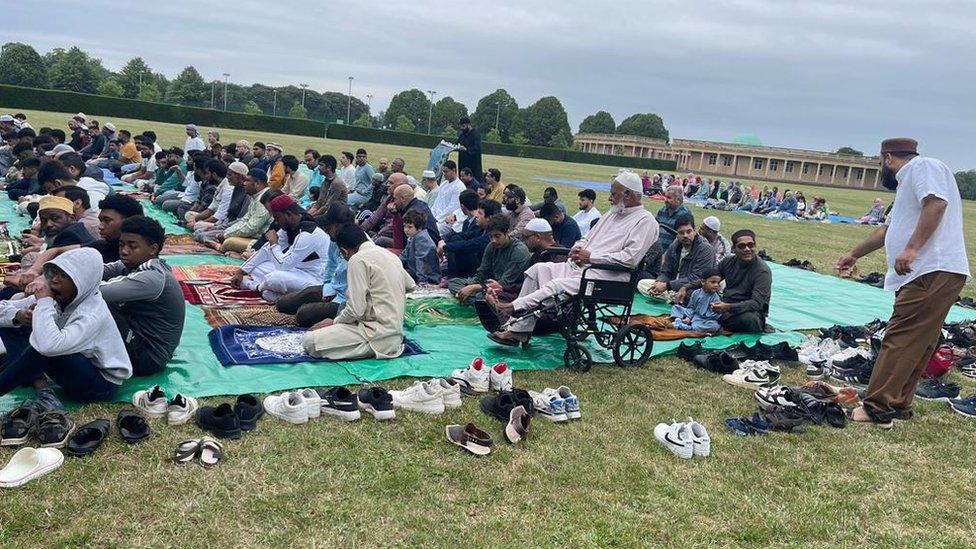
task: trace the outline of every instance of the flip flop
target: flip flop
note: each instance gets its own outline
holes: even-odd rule
[[[126,443],[133,444],[148,438],[150,431],[149,424],[143,416],[134,410],[124,409],[118,413],[116,424],[122,438]]]
[[[488,455],[491,451],[491,447],[493,443],[490,435],[479,429],[472,422],[465,425],[447,425],[445,428],[445,434],[448,441],[465,449],[473,454],[480,456]]]
[[[36,448],[26,447],[17,451],[8,463],[0,472],[0,488],[14,488],[46,474],[60,467],[65,459],[60,450],[53,448]]]
[[[102,443],[107,438],[109,430],[109,424],[108,420],[102,419],[97,419],[76,429],[73,435],[68,439],[65,452],[74,457],[83,457],[89,455],[95,451]]]
[[[199,457],[201,466],[208,469],[218,464],[222,458],[222,447],[219,442],[214,439],[205,436],[200,442]]]
[[[200,441],[196,440],[187,440],[178,444],[173,454],[172,462],[176,464],[185,464],[190,462],[197,457],[200,450]]]

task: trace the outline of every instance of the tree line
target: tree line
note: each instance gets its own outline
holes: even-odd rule
[[[28,44],[8,42],[0,50],[0,83],[39,88],[46,88],[198,107],[224,109],[226,88],[226,109],[231,111],[311,119],[329,123],[347,119],[347,108],[353,125],[391,129],[399,131],[438,134],[455,139],[457,122],[461,116],[468,115],[487,141],[565,148],[573,147],[572,132],[565,109],[557,97],[546,96],[523,108],[505,89],[499,89],[479,99],[473,113],[465,105],[449,96],[442,97],[433,102],[424,92],[416,88],[402,91],[394,95],[387,109],[372,115],[368,105],[358,98],[332,91],[320,92],[295,86],[272,87],[257,83],[247,86],[216,79],[208,81],[191,64],[172,79],[152,69],[141,57],[133,57],[117,72],[104,67],[101,60],[89,55],[78,47],[56,48],[42,55]],[[661,117],[652,113],[634,114],[616,125],[611,115],[603,110],[582,120],[579,132],[617,133],[667,139],[669,135]]]

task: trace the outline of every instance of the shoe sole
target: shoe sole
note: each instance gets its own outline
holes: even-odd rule
[[[557,423],[565,422],[569,420],[568,414],[550,414],[539,411],[538,414],[552,422]]]
[[[459,394],[456,399],[449,399],[451,400],[445,399],[443,400],[443,404],[446,409],[456,409],[462,407],[462,402]]]
[[[976,414],[970,414],[962,411],[955,407],[950,404],[950,408],[955,412],[960,415],[971,418],[976,418]]]
[[[377,410],[369,404],[360,403],[360,408],[366,411],[372,415],[376,420],[381,421],[386,421],[395,419],[395,410]]]
[[[934,398],[926,397],[916,394],[915,397],[922,400],[930,402],[936,402],[949,403],[951,399],[958,398],[958,395],[954,397],[938,397]]]
[[[581,412],[577,411],[575,412],[567,412],[566,414],[569,420],[577,420],[581,419]]]
[[[735,380],[731,380],[723,378],[723,381],[731,385],[739,387],[746,388],[754,390],[771,385],[775,383],[775,381],[768,381],[760,383],[755,383]]]
[[[442,401],[437,401],[435,405],[408,403],[398,403],[394,402],[394,407],[409,411],[424,413],[432,415],[439,415],[445,412],[445,408]]]
[[[30,438],[31,434],[25,435],[27,436],[16,438],[7,438],[0,441],[0,446],[10,447],[15,446],[21,446],[27,443]]]
[[[353,411],[340,410],[335,408],[326,407],[322,409],[322,413],[340,419],[340,420],[350,422],[359,420],[361,417],[361,413],[358,409]]]
[[[309,419],[307,415],[300,417],[292,417],[285,415],[277,414],[268,410],[268,414],[272,416],[282,420],[288,423],[298,425],[308,423]]]

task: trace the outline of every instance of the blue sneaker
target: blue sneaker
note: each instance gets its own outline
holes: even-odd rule
[[[974,394],[965,398],[957,398],[949,400],[949,404],[952,410],[962,415],[976,418],[976,394]]]
[[[551,389],[546,389],[542,394],[534,391],[529,391],[530,396],[532,397],[534,406],[538,414],[547,419],[554,422],[563,422],[569,419],[565,409],[565,400],[558,396],[557,392]]]
[[[566,386],[560,386],[557,390],[558,394],[563,400],[566,414],[569,419],[581,419],[581,414],[578,397],[572,393],[570,389]]]

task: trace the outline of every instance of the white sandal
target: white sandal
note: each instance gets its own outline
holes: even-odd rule
[[[55,448],[37,448],[25,447],[16,452],[5,467],[0,472],[0,488],[14,488],[53,471],[62,465],[64,457],[61,451]]]

